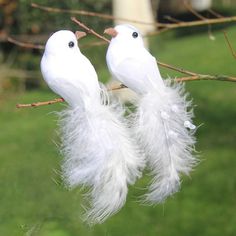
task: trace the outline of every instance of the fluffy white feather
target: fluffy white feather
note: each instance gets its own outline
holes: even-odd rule
[[[74,109],[69,108],[61,113],[60,125],[62,133],[62,153],[64,157],[63,171],[65,182],[71,187],[75,187],[80,184],[90,187],[89,196],[90,202],[90,206],[87,210],[85,218],[90,224],[101,223],[109,216],[117,212],[125,203],[127,192],[127,184],[134,184],[135,180],[142,175],[140,171],[144,165],[144,161],[139,151],[134,142],[128,133],[128,127],[125,127],[123,122],[115,115],[114,110],[109,106],[101,105],[96,107],[92,106],[84,112],[79,107]]]
[[[167,84],[164,90],[150,89],[150,92],[142,96],[139,102],[136,116],[133,121],[135,124],[134,128],[139,142],[143,147],[147,155],[148,165],[152,172],[153,178],[151,185],[149,187],[149,191],[145,196],[145,202],[150,203],[158,203],[164,201],[169,196],[178,191],[180,186],[180,174],[183,173],[188,175],[192,168],[196,163],[196,159],[192,154],[194,147],[195,139],[193,135],[194,133],[194,129],[189,129],[183,125],[186,121],[190,122],[193,115],[192,110],[188,110],[191,104],[192,103],[186,100],[186,95],[184,95],[184,88],[182,84],[174,85]],[[192,124],[191,128],[195,128]]]
[[[90,224],[101,223],[111,215],[117,212],[125,203],[127,192],[127,185],[134,183],[137,178],[141,176],[140,168],[143,169],[144,161],[137,147],[129,134],[129,130],[126,126],[121,114],[116,114],[112,106],[103,102],[107,100],[104,95],[101,99],[101,92],[96,73],[92,65],[87,58],[82,55],[77,45],[75,35],[69,31],[58,31],[50,37],[47,43],[45,52],[41,62],[41,69],[45,80],[53,91],[54,91],[64,98],[70,105],[67,109],[59,113],[62,146],[61,151],[64,158],[64,162],[62,167],[63,173],[63,177],[67,185],[71,188],[81,185],[90,189],[87,195],[89,199],[89,205],[85,213],[85,219]]]
[[[136,113],[132,116],[133,122],[133,128],[139,143],[145,151],[148,165],[153,175],[153,179],[149,187],[149,191],[145,196],[145,202],[150,203],[158,203],[163,201],[169,196],[178,191],[180,184],[180,173],[188,174],[197,160],[192,154],[194,147],[195,140],[193,136],[195,127],[191,120],[193,116],[192,110],[188,110],[191,104],[186,100],[183,85],[172,85],[163,81],[156,63],[156,59],[144,48],[142,38],[137,29],[129,25],[119,25],[112,29],[104,31],[113,36],[107,52],[107,61],[108,67],[113,76],[117,79],[140,95]]]

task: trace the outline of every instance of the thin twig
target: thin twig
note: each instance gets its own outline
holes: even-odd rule
[[[110,40],[109,40],[103,36],[99,34],[92,29],[88,27],[84,24],[78,20],[74,17],[71,17],[71,20],[76,23],[81,27],[87,31],[89,33],[94,35],[100,39],[101,39],[107,42],[108,43],[110,43]]]
[[[98,13],[89,11],[79,10],[72,10],[68,9],[54,8],[46,6],[44,6],[34,3],[32,3],[31,6],[38,9],[49,12],[60,13],[66,13],[80,15],[95,17],[98,17],[102,19],[111,20],[117,20],[124,21],[128,22],[141,24],[148,25],[153,25],[162,26],[165,24],[160,23],[146,22],[132,19],[116,17],[112,16],[113,15]]]
[[[55,98],[55,99],[48,101],[40,102],[36,102],[29,104],[18,104],[17,103],[16,108],[22,108],[37,107],[42,106],[49,105],[57,103],[64,102],[64,99],[62,98]]]
[[[154,31],[147,34],[147,36],[159,35],[160,33],[168,31],[173,29],[184,28],[197,26],[210,25],[218,24],[227,23],[235,22],[236,20],[236,16],[233,16],[231,17],[218,18],[214,19],[198,20],[189,22],[181,22],[177,23],[167,24],[162,29],[158,31]]]
[[[55,98],[55,99],[47,101],[40,102],[36,102],[27,104],[18,104],[17,103],[16,108],[30,108],[28,107],[35,108],[41,106],[49,105],[57,103],[60,103],[66,101],[62,98]],[[125,85],[121,84],[115,86],[108,88],[107,87],[107,91],[112,91],[119,90],[124,88],[128,88]]]
[[[197,73],[193,72],[180,68],[178,68],[174,66],[158,61],[157,60],[157,64],[163,67],[179,72],[183,74],[190,75],[190,76],[194,76],[198,75]]]
[[[189,3],[188,1],[184,0],[183,1],[183,3],[186,9],[201,20],[207,20],[207,18],[206,18],[193,9],[193,8]]]
[[[223,18],[225,17],[212,9],[210,9],[206,10],[214,16],[218,18]]]
[[[209,75],[197,74],[194,76],[184,77],[173,79],[177,82],[184,82],[195,81],[206,80],[219,81],[232,82],[236,82],[236,77],[227,76],[225,75]]]
[[[41,45],[39,45],[29,42],[25,42],[18,40],[11,38],[13,37],[8,37],[8,42],[12,43],[20,47],[26,48],[29,49],[37,49],[42,50],[46,47],[45,46]],[[108,42],[102,41],[95,41],[97,42],[84,43],[80,45],[80,49],[83,48],[87,48],[89,47],[100,46],[104,45]]]
[[[233,48],[231,44],[227,35],[227,32],[225,31],[223,31],[224,35],[225,38],[231,52],[232,56],[236,59],[236,53]]]
[[[185,22],[183,21],[182,21],[171,16],[167,15],[165,15],[164,18],[165,19],[175,23]]]
[[[44,49],[44,46],[42,45],[37,45],[32,43],[26,42],[22,42],[12,38],[13,37],[7,37],[8,42],[12,43],[21,47],[33,49],[37,49],[42,50]]]

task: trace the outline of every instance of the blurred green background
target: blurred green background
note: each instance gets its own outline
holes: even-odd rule
[[[109,235],[145,236],[158,235],[165,236],[174,235],[188,236],[200,235],[209,236],[236,235],[236,90],[236,84],[228,82],[200,81],[187,83],[186,87],[192,98],[195,106],[195,124],[203,124],[198,130],[196,148],[199,152],[200,162],[190,176],[183,178],[181,190],[163,204],[153,207],[140,205],[137,201],[137,197],[144,193],[144,189],[149,181],[149,177],[145,176],[130,188],[128,199],[126,204],[119,213],[109,219],[103,224],[90,228],[80,220],[82,209],[80,205],[81,201],[81,193],[79,189],[71,191],[66,190],[60,180],[60,164],[61,158],[55,144],[59,140],[56,133],[57,125],[55,112],[63,109],[64,105],[60,104],[30,109],[16,109],[14,104],[48,100],[57,97],[45,85],[39,71],[39,65],[42,52],[37,50],[29,50],[17,47],[2,41],[0,51],[0,181],[0,235],[7,236],[29,235],[38,236],[67,236],[84,235],[88,236]],[[191,29],[191,32],[184,30],[173,31],[150,38],[150,51],[161,61],[200,73],[236,75],[236,61],[230,53],[223,36],[222,29],[226,30],[235,49],[236,27],[235,23],[211,28],[215,40],[210,39],[208,26]],[[11,14],[11,23],[6,31],[12,35],[48,35],[57,29],[65,28],[76,30],[77,26],[71,22],[68,15],[46,13],[30,7],[30,1],[8,1],[16,4],[15,9]],[[78,1],[58,1],[34,1],[45,5],[75,9],[83,9],[106,13],[111,13],[111,1],[99,1],[87,0],[81,1],[78,8]],[[93,63],[99,75],[100,81],[107,81],[110,77],[105,64],[106,45],[97,47],[82,47],[82,51]],[[82,21],[91,26],[97,31],[102,32],[104,27],[111,26],[113,22],[87,17],[78,17]],[[215,6],[218,11],[232,15],[236,12],[236,8],[222,8],[219,0]],[[161,69],[163,77],[178,76],[177,72]],[[98,40],[88,37],[81,40],[81,45]],[[3,21],[3,7],[0,15]]]

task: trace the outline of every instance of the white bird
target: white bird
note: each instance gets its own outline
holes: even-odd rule
[[[117,115],[112,106],[105,105],[101,96],[101,90],[95,70],[91,63],[81,52],[77,44],[77,38],[84,36],[78,31],[77,36],[70,31],[62,30],[53,34],[47,41],[44,54],[41,61],[41,68],[42,74],[47,84],[54,92],[63,97],[70,106],[65,110],[60,113],[60,126],[62,138],[62,153],[64,157],[64,162],[62,167],[64,179],[70,188],[80,185],[91,188],[88,193],[89,207],[86,211],[85,218],[89,224],[101,223],[109,216],[115,213],[124,205],[127,194],[127,185],[134,183],[137,178],[141,176],[141,170],[144,165],[144,160],[137,147],[134,140],[129,136],[128,127],[123,123],[122,111]]]
[[[148,192],[144,197],[145,202],[151,204],[162,202],[169,196],[178,191],[180,184],[180,173],[189,174],[197,159],[192,154],[194,147],[195,139],[193,136],[195,128],[191,121],[193,114],[192,110],[188,110],[192,102],[187,101],[183,86],[164,81],[161,76],[155,59],[144,47],[142,37],[138,30],[134,27],[130,25],[119,25],[114,28],[108,28],[103,32],[112,36],[107,52],[106,58],[108,67],[111,73],[115,78],[134,91],[140,96],[137,106],[137,110],[133,117],[133,128],[139,142],[145,151],[148,165],[153,176]]]

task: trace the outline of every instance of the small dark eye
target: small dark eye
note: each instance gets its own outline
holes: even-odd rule
[[[133,32],[132,35],[133,38],[137,38],[138,37],[138,33],[137,32]]]
[[[74,42],[72,41],[70,41],[68,45],[71,49],[72,48],[74,47]]]

